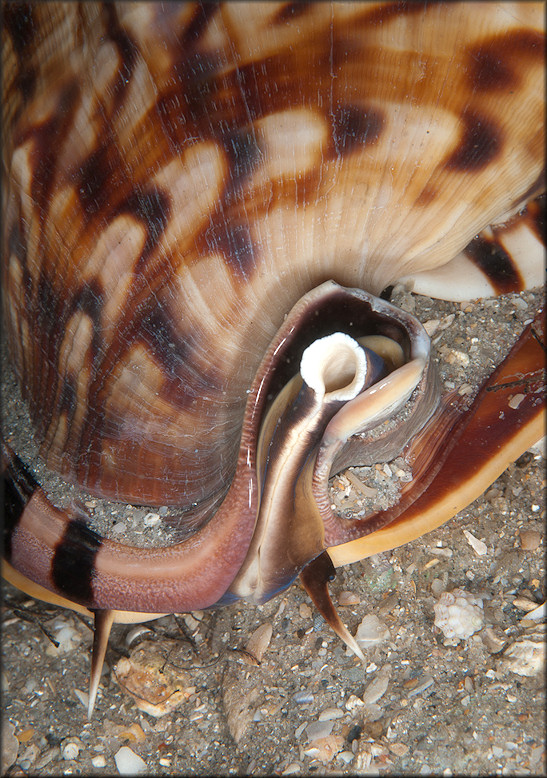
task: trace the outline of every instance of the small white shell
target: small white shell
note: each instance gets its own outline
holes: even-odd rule
[[[460,589],[455,589],[451,592],[444,592],[439,599],[438,603],[434,605],[435,617],[435,626],[441,629],[446,637],[450,639],[466,639],[481,629],[484,623],[484,618],[482,610],[482,600]]]
[[[356,641],[363,649],[389,639],[390,633],[386,625],[374,614],[369,614],[363,618],[357,630],[356,636]]]

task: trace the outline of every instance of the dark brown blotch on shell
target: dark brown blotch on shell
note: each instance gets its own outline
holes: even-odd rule
[[[478,235],[465,249],[465,254],[488,278],[492,284],[497,294],[504,294],[522,291],[525,287],[524,281],[511,257],[496,239]]]
[[[217,213],[213,216],[208,227],[204,231],[198,243],[198,247],[203,249],[205,254],[221,254],[226,264],[238,279],[248,280],[255,266],[258,249],[254,243],[248,223],[242,219],[227,218],[222,209],[218,209]]]
[[[226,96],[231,96],[233,88],[229,82],[230,74],[220,77],[219,72],[228,65],[222,53],[205,53],[191,50],[182,50],[180,57],[174,63],[165,88],[157,103],[157,112],[169,138],[177,145],[185,142],[189,134],[194,134],[201,130],[205,135],[213,133],[213,127],[219,128],[221,120],[231,115],[231,111],[224,107],[222,97],[217,95],[219,88]]]
[[[194,12],[192,19],[186,28],[180,42],[183,51],[189,47],[196,44],[207,30],[210,22],[217,12],[220,6],[220,2],[212,2],[198,3]]]
[[[37,318],[37,330],[43,332],[48,336],[54,331],[58,321],[58,314],[57,305],[59,301],[56,291],[47,273],[42,269],[37,286],[37,308],[36,312]]]
[[[121,66],[117,69],[114,82],[111,88],[111,93],[114,97],[115,104],[119,104],[126,92],[134,70],[138,54],[138,48],[125,29],[120,25],[117,11],[113,3],[103,3],[101,9],[105,22],[105,27],[108,32],[109,39],[113,42],[117,49],[121,62]]]
[[[490,47],[485,46],[481,46],[470,52],[470,66],[468,78],[471,88],[475,91],[489,91],[497,89],[505,89],[510,87],[515,81],[515,75],[513,71],[500,55],[501,53]]]
[[[541,57],[544,45],[544,37],[538,33],[526,30],[519,30],[495,36],[469,49],[468,60],[468,80],[473,92],[485,92],[499,90],[508,90],[515,86],[519,79],[517,74],[523,59]]]
[[[137,269],[141,268],[158,244],[169,220],[171,209],[169,195],[157,187],[151,187],[143,191],[135,188],[124,202],[118,208],[116,215],[129,214],[142,223],[146,231],[146,240],[137,264]]]
[[[69,314],[71,315],[74,311],[78,311],[90,318],[93,323],[93,335],[91,343],[91,362],[96,365],[100,357],[102,344],[100,334],[100,318],[104,303],[104,292],[98,280],[94,279],[85,283],[77,290]]]
[[[77,407],[78,400],[75,380],[74,376],[67,376],[63,379],[58,407],[58,416],[66,415],[69,427],[73,425],[72,424]]]
[[[18,63],[18,70],[14,84],[15,88],[19,90],[26,101],[31,99],[35,92],[37,77],[36,68],[30,64],[30,55],[37,30],[34,18],[33,3],[5,3],[3,9],[3,25],[11,40]]]
[[[43,122],[34,125],[20,135],[15,145],[21,145],[32,137],[34,144],[31,153],[32,178],[31,187],[31,195],[38,209],[45,216],[48,210],[51,192],[57,172],[57,161],[66,139],[72,129],[74,116],[80,100],[80,89],[75,79],[71,79],[59,92],[56,108]]]
[[[181,327],[173,327],[173,316],[166,307],[159,303],[142,318],[138,331],[138,337],[149,353],[161,368],[164,380],[163,385],[159,390],[160,397],[164,397],[172,405],[182,410],[204,397],[219,393],[222,383],[218,366],[209,363],[206,367],[198,361],[194,347],[181,337]]]
[[[308,13],[313,8],[313,3],[302,0],[298,2],[289,2],[283,5],[283,6],[276,14],[272,21],[273,25],[284,24],[293,20],[297,17],[300,17]]]
[[[334,111],[331,118],[332,124],[332,137],[336,155],[343,155],[358,147],[374,144],[380,136],[384,124],[384,120],[380,110],[351,105],[341,106],[341,107]]]
[[[44,411],[43,400],[49,396],[49,391],[56,386],[55,376],[52,381],[49,375],[53,365],[56,365],[59,341],[56,335],[60,324],[64,322],[63,311],[65,299],[59,295],[47,273],[42,267],[39,277],[36,290],[37,296],[36,314],[32,323],[35,358],[43,360],[44,369],[39,373],[33,371],[32,379],[41,381],[41,387],[37,392],[35,387],[31,388],[25,380],[23,387],[23,392],[29,392],[29,397],[33,399],[32,411],[36,416],[35,423],[42,425],[40,418]]]
[[[82,284],[80,288],[76,291],[72,308],[90,317],[96,328],[98,327],[102,308],[104,303],[104,293],[97,279]]]
[[[17,219],[13,224],[9,232],[8,243],[9,256],[15,256],[22,266],[26,265],[27,255],[27,244],[24,236],[21,222]]]
[[[221,140],[229,166],[229,173],[226,179],[223,193],[224,205],[229,206],[235,202],[244,183],[259,166],[263,160],[263,153],[254,129],[236,129],[221,133]]]
[[[501,129],[496,126],[493,121],[477,112],[470,110],[466,110],[461,117],[463,128],[462,137],[459,144],[449,157],[445,164],[448,169],[474,172],[481,169],[494,160],[500,152],[502,145],[502,136]]]
[[[363,15],[361,19],[362,23],[366,25],[381,25],[394,17],[399,17],[405,15],[411,15],[417,13],[421,14],[427,11],[433,6],[444,1],[442,0],[431,0],[423,2],[406,1],[402,0],[397,2],[386,3],[377,7],[372,7],[372,10],[367,10]],[[364,2],[363,6],[369,5]]]
[[[185,344],[180,341],[180,330],[176,330],[173,326],[172,318],[162,305],[158,304],[141,319],[141,325],[139,329],[140,339],[153,357],[161,366],[162,371],[168,380],[179,380],[182,368],[189,356]]]
[[[118,146],[111,136],[111,132],[107,132],[107,138],[91,151],[74,175],[81,206],[87,221],[97,214],[104,218],[105,209],[112,206],[127,188],[127,180],[123,174],[124,169],[121,155]]]
[[[3,25],[10,37],[14,48],[19,60],[22,60],[24,55],[30,51],[37,31],[34,16],[33,3],[17,2],[19,3],[10,2],[12,3],[5,3],[3,10]]]

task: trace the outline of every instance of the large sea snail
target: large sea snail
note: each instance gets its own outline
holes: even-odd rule
[[[426,335],[418,321],[377,296],[400,278],[435,296],[462,299],[541,284],[543,183],[543,8],[541,4],[304,4],[6,3],[4,9],[4,332],[11,360],[47,466],[87,491],[136,504],[180,506],[180,539],[166,548],[137,548],[100,537],[80,511],[55,507],[17,451],[9,429],[3,429],[6,508],[5,575],[27,591],[96,614],[91,713],[111,622],[221,604],[242,596],[262,603],[300,574],[311,596],[336,631],[358,652],[332,607],[325,584],[333,568],[425,533],[474,499],[543,432],[542,319],[539,315],[473,398],[439,396]],[[326,491],[328,476],[348,464],[387,460],[403,450],[414,472],[396,506],[349,522],[332,513]],[[515,382],[524,389],[518,409],[506,406]]]

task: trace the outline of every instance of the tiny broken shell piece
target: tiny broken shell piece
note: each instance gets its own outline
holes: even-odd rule
[[[492,654],[498,654],[506,645],[507,641],[495,633],[492,627],[486,627],[481,633],[481,638],[488,651]]]
[[[508,647],[504,653],[504,658],[506,665],[511,672],[528,677],[532,677],[541,673],[545,665],[545,658],[546,648],[544,640],[535,641],[527,639],[521,639]]]
[[[271,623],[264,623],[257,628],[252,634],[246,644],[245,649],[251,655],[260,663],[266,650],[267,650],[271,640],[273,629]]]
[[[115,753],[114,758],[119,775],[137,775],[143,773],[147,770],[147,766],[144,760],[130,748],[127,746],[123,746]]]
[[[534,621],[537,620],[545,619],[547,615],[547,601],[541,604],[527,613],[523,619],[526,619]]]
[[[15,735],[15,727],[13,723],[6,718],[2,723],[2,731],[1,768],[2,774],[6,774],[7,769],[13,765],[16,761],[20,743],[19,739]]]
[[[509,407],[513,409],[517,409],[521,403],[525,398],[525,394],[521,393],[514,394],[516,395],[511,395],[508,401]]]
[[[338,597],[338,605],[343,607],[346,606],[356,605],[360,603],[361,599],[355,592],[348,590],[343,590]]]
[[[472,547],[478,556],[482,556],[486,555],[488,550],[486,544],[481,540],[475,537],[472,533],[465,529],[464,528],[463,532],[468,542]]]
[[[166,659],[172,651],[176,650],[178,643],[173,640],[164,641],[160,644],[153,641],[146,641],[140,644],[130,657],[122,657],[114,668],[114,675],[121,688],[134,698],[137,707],[152,716],[159,718],[171,712],[183,703],[195,691],[190,674],[171,664]]]
[[[154,631],[147,626],[139,624],[127,632],[124,642],[127,647],[131,648],[133,644],[137,642],[142,641],[145,635],[149,636],[154,634]]]
[[[533,551],[537,549],[541,542],[541,534],[537,530],[521,529],[519,533],[520,547],[522,550],[529,551]]]
[[[376,703],[385,693],[388,687],[392,669],[391,664],[386,664],[381,669],[376,676],[367,686],[362,695],[363,702],[368,705],[369,704]]]
[[[344,743],[344,738],[339,734],[331,734],[327,736],[313,740],[303,751],[305,755],[324,764],[331,762],[335,755],[342,751]]]
[[[513,601],[513,606],[519,609],[528,613],[532,612],[538,609],[537,603],[530,600],[525,597],[516,597]]]

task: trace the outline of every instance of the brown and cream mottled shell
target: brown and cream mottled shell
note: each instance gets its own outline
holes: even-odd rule
[[[46,9],[31,6],[25,29],[9,22],[14,9],[6,8],[7,41],[20,68],[8,87],[8,95],[21,95],[9,119],[15,125],[8,135],[7,260],[4,272],[7,331],[17,371],[50,466],[87,487],[118,498],[148,502],[199,501],[224,489],[232,476],[247,388],[275,331],[299,296],[329,278],[378,293],[403,275],[442,265],[462,250],[477,232],[523,205],[536,187],[543,166],[542,7],[536,4],[230,4],[121,4],[61,6],[62,25],[54,16],[47,38],[37,35]]]

